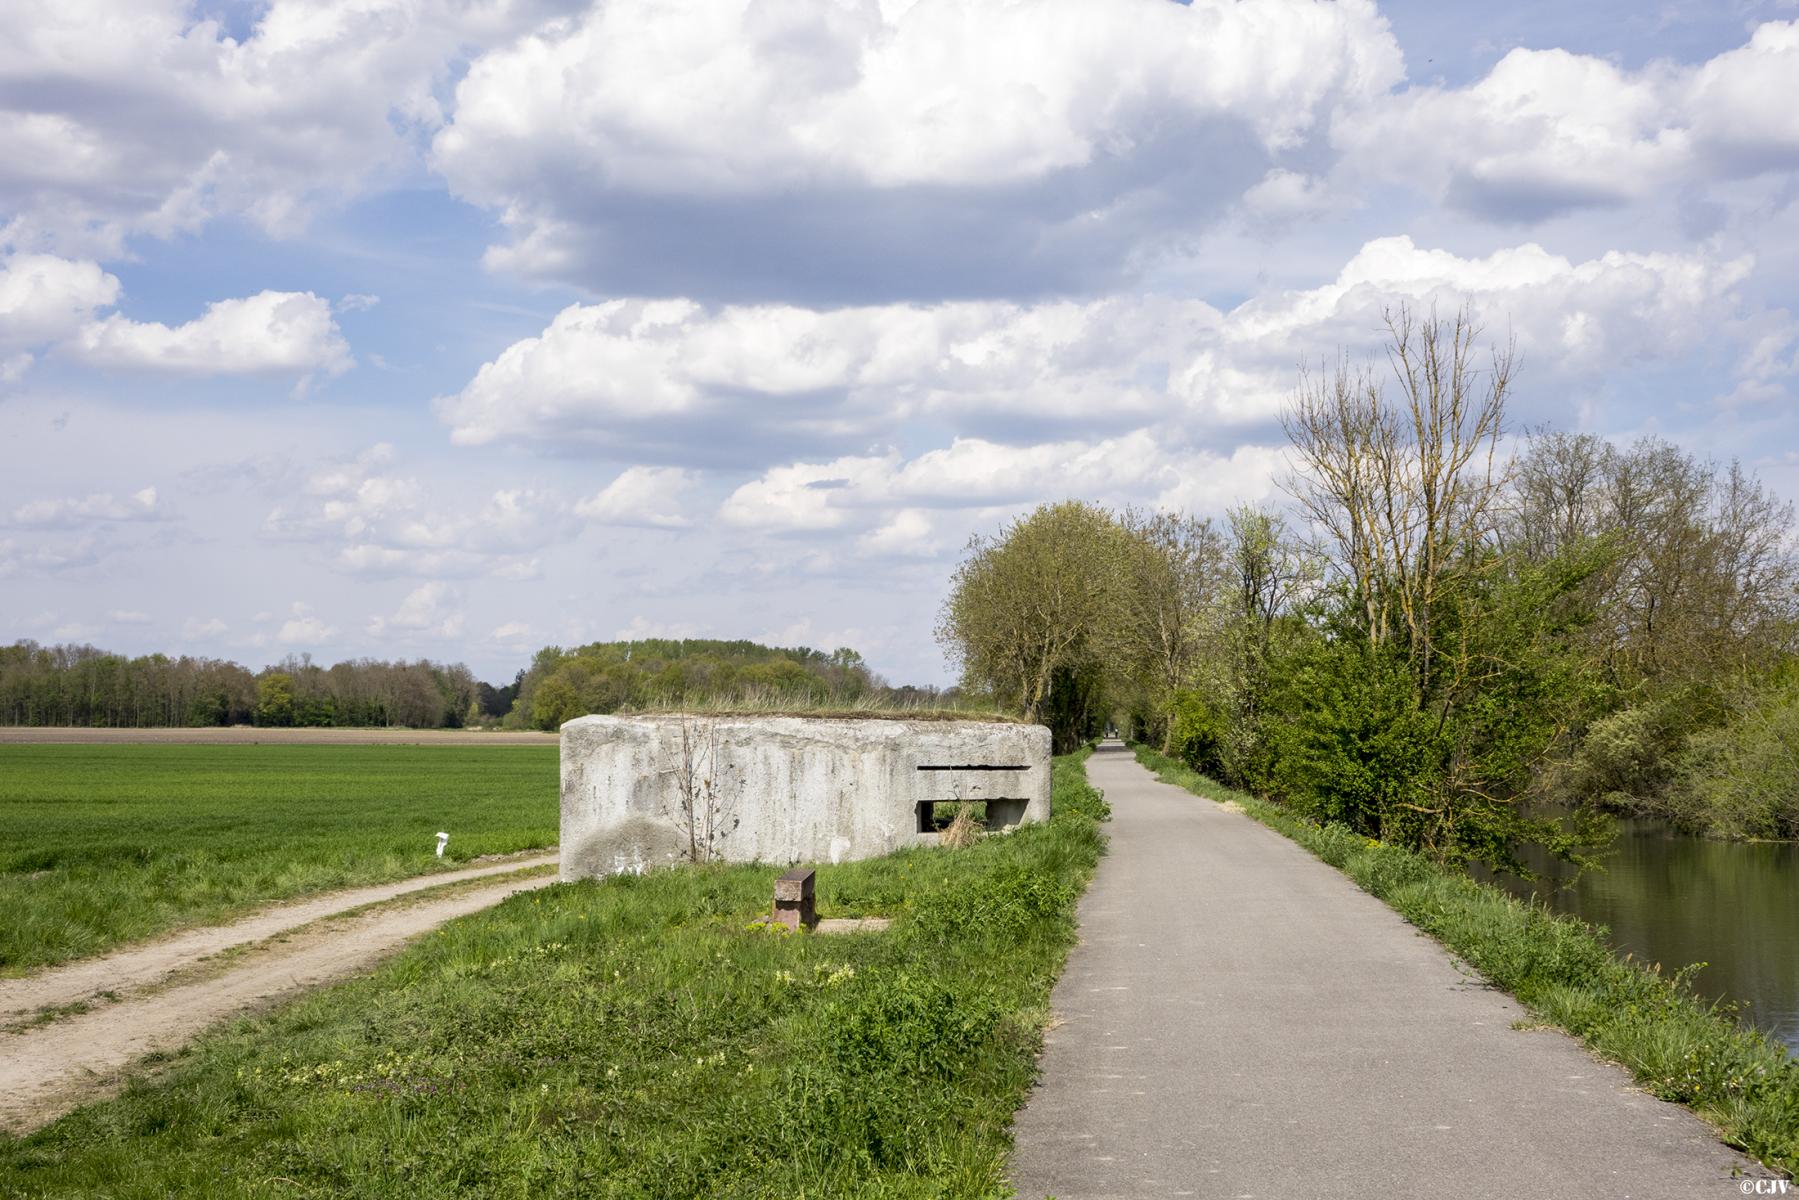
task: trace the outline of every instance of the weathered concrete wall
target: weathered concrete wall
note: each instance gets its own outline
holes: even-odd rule
[[[561,730],[561,877],[566,880],[641,869],[691,858],[782,863],[855,860],[938,840],[921,826],[934,802],[986,801],[992,828],[1048,819],[1050,812],[1050,733],[1045,727],[969,721],[842,720],[790,717],[694,717],[654,716],[590,716],[566,723]]]

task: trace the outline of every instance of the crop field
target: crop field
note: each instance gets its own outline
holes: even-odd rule
[[[187,745],[0,745],[0,974],[17,974],[181,927],[227,918],[259,904],[345,886],[386,882],[457,866],[473,858],[555,845],[558,831],[557,748],[549,746]],[[444,859],[436,859],[434,834],[441,829],[452,835]]]
[[[997,1197],[1011,1193],[1003,1179],[1013,1114],[1032,1082],[1052,984],[1075,937],[1075,906],[1101,854],[1106,808],[1075,757],[1056,760],[1053,820],[957,849],[916,849],[818,870],[820,915],[894,917],[891,930],[835,936],[778,932],[753,923],[767,908],[776,867],[707,865],[556,885],[448,924],[375,972],[207,1034],[159,1072],[24,1139],[0,1139],[0,1194],[23,1197],[504,1197]]]

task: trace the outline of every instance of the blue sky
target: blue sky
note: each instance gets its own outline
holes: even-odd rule
[[[859,648],[894,681],[948,682],[929,630],[960,547],[1038,502],[1070,496],[1206,512],[1280,499],[1279,411],[1301,358],[1374,348],[1383,304],[1469,305],[1524,355],[1513,423],[1672,439],[1705,456],[1743,459],[1787,497],[1799,495],[1794,279],[1799,278],[1799,2],[1373,4],[1360,0],[642,0],[14,0],[0,23],[0,635],[271,661],[288,654],[459,659],[498,682],[540,645],[633,636],[722,636]]]

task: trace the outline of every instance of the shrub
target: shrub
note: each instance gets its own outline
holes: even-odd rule
[[[1756,699],[1733,724],[1696,735],[1681,765],[1681,775],[1672,790],[1670,810],[1683,823],[1725,836],[1782,839],[1799,838],[1799,691],[1784,687]]]

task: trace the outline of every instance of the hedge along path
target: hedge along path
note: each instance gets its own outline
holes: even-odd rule
[[[1737,1194],[1739,1175],[1768,1179],[1768,1171],[1728,1147],[1692,1112],[1639,1091],[1623,1069],[1597,1060],[1564,1033],[1514,1027],[1529,1019],[1524,1007],[1458,965],[1446,950],[1328,864],[1252,818],[1159,781],[1112,742],[1087,761],[1089,777],[1111,804],[1110,849],[1080,907],[1081,938],[1051,996],[1056,1023],[1047,1036],[1039,1085],[1017,1117],[1011,1177],[1023,1197],[1374,1195],[1401,1197],[1473,1196],[1547,1200],[1627,1195],[1639,1200]]]
[[[374,887],[348,890],[301,903],[281,905],[228,925],[201,929],[26,978],[0,981],[0,1090],[0,1130],[21,1135],[123,1085],[125,1068],[143,1056],[175,1050],[214,1022],[363,969],[448,920],[484,909],[515,893],[553,883],[555,876],[544,872],[559,861],[554,853]],[[212,965],[207,961],[228,950],[245,952]]]

